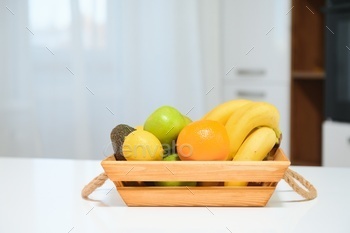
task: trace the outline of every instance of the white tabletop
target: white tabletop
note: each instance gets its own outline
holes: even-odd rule
[[[118,194],[112,182],[108,181],[100,188],[89,196],[96,201],[83,200],[80,195],[82,189],[90,180],[103,171],[99,161],[43,159],[0,158],[0,232],[51,232],[73,233],[80,232],[162,232],[184,232],[199,233],[212,232],[219,233],[244,232],[350,232],[350,223],[349,219],[350,201],[349,192],[350,168],[296,167],[290,167],[301,174],[312,183],[318,189],[318,197],[311,201],[304,201],[282,180],[278,185],[272,197],[266,207],[247,207],[243,208],[229,207],[127,207]]]

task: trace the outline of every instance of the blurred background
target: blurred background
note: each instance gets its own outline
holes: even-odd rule
[[[0,0],[0,156],[69,158],[84,159],[101,159],[112,153],[109,136],[110,132],[117,124],[124,123],[133,126],[143,124],[148,115],[161,105],[172,105],[193,119],[198,119],[215,105],[228,99],[243,98],[269,101],[277,105],[281,113],[281,125],[284,137],[282,147],[289,155],[290,101],[290,67],[291,1],[285,0],[244,1],[194,0],[187,1],[183,0],[114,1],[110,0]]]

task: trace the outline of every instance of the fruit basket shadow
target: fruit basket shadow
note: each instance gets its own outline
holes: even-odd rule
[[[115,185],[118,192],[127,206],[228,206],[232,207],[237,206],[266,206],[276,188],[278,182],[283,179],[298,193],[306,199],[311,200],[317,196],[317,191],[311,184],[300,175],[289,168],[290,162],[284,153],[282,149],[277,149],[275,153],[270,159],[263,161],[116,161],[113,154],[100,162],[105,172],[101,174],[84,187],[82,191],[82,195],[85,199],[97,188],[104,184],[106,179],[110,179]],[[236,181],[245,181],[250,183],[246,186],[221,186],[217,185],[211,186],[147,186],[148,182],[154,181],[190,181],[213,182]]]

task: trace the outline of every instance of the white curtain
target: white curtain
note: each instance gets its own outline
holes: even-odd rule
[[[100,159],[112,153],[109,134],[113,127],[123,122],[132,126],[140,125],[153,110],[162,105],[172,105],[194,119],[198,119],[209,109],[221,101],[220,32],[220,1],[180,0],[163,1],[159,0],[135,1],[88,0],[44,0],[10,1],[1,0],[0,25],[0,156]]]

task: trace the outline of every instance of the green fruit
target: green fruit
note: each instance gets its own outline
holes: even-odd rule
[[[197,184],[197,182],[189,181],[183,182],[185,181],[159,181],[154,183],[156,184],[154,185],[159,186],[196,186]],[[162,160],[164,161],[180,161],[180,160],[179,156],[175,153],[170,155],[169,155]]]
[[[197,184],[197,182],[187,181],[189,182],[177,181],[159,181],[154,183],[156,184],[154,185],[159,186],[196,186]]]
[[[192,123],[192,121],[187,115],[183,115],[184,118],[186,122],[186,125]]]
[[[179,158],[178,154],[174,153],[172,154],[171,154],[163,158],[163,161],[181,161],[180,156]]]
[[[172,148],[172,143],[176,140],[178,135],[183,128],[188,124],[188,120],[185,119],[181,112],[173,107],[169,106],[162,106],[154,111],[146,120],[144,124],[144,130],[149,132],[155,135],[159,140],[162,144],[165,151],[169,151],[170,148]]]
[[[132,132],[136,130],[132,127],[125,124],[118,124],[111,132],[110,137],[112,144],[114,152],[114,157],[115,155],[116,160],[126,160],[122,152],[122,146],[124,142],[126,136],[127,136]]]

